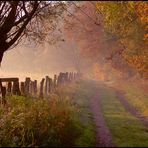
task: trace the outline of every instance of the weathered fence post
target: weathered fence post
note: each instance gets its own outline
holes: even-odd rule
[[[0,88],[2,95],[2,102],[5,106],[6,102],[5,98],[6,94],[6,87],[4,87],[3,88],[2,83],[0,78]]]
[[[34,94],[36,97],[37,93],[37,80],[34,80]]]
[[[40,83],[40,91],[39,96],[42,97],[43,97],[43,88],[45,79],[43,78]]]
[[[68,72],[66,72],[65,77],[66,82],[68,82]]]
[[[28,96],[29,95],[29,91],[30,79],[28,76],[25,81],[25,95]]]
[[[21,94],[24,95],[25,93],[25,83],[23,82],[20,83]]]
[[[57,83],[58,87],[61,83],[61,71],[58,76]]]
[[[54,89],[57,85],[57,75],[54,75],[53,83],[53,87]]]
[[[8,85],[7,90],[8,94],[11,94],[12,87],[12,83],[10,82],[8,82]]]
[[[69,72],[69,81],[71,81],[71,72]]]
[[[52,81],[52,78],[49,78],[49,80],[48,87],[49,85],[48,89],[48,93],[49,93],[53,90],[51,89],[54,89],[54,86],[52,85],[54,85]]]
[[[47,75],[45,78],[45,96],[49,95],[48,94],[48,90],[49,84],[48,86],[49,82],[49,77]]]
[[[33,95],[33,81],[30,81],[30,87],[29,92],[32,97]]]
[[[2,104],[4,104],[5,106],[6,102],[6,98],[5,100],[6,94],[6,87],[1,86],[3,87],[1,87],[2,97]]]
[[[12,93],[16,95],[21,95],[21,93],[19,87],[19,80],[17,80],[13,82],[13,84]]]

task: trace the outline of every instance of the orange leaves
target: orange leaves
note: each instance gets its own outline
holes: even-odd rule
[[[147,22],[148,24],[148,3],[146,2],[138,2],[136,6],[137,10],[136,8],[136,11],[142,22]]]
[[[148,3],[144,1],[130,1],[126,2],[122,1],[104,2],[101,1],[97,2],[97,10],[102,12],[103,14],[104,29],[107,36],[111,36],[113,38],[115,37],[118,42],[123,44],[126,48],[125,47],[123,54],[122,52],[123,58],[123,60],[127,60],[128,64],[135,68],[139,73],[144,73],[142,74],[148,73],[148,21]],[[118,63],[117,60],[115,64],[123,62],[121,58]]]
[[[143,52],[143,53],[139,55],[125,56],[128,63],[134,67],[136,69],[137,69],[138,72],[144,75],[145,78],[148,78],[148,52]]]
[[[148,32],[148,3],[146,2],[138,2],[136,6],[136,10],[137,14],[140,19],[142,24],[145,24],[146,27],[145,28],[146,32]],[[144,36],[144,40],[148,40],[148,33],[145,33]]]

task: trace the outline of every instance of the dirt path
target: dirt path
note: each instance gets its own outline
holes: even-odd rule
[[[93,116],[96,127],[96,134],[97,132],[96,139],[96,147],[114,147],[112,142],[112,138],[109,130],[107,127],[102,114],[101,112],[100,105],[101,107],[100,102],[100,98],[98,90],[96,90],[94,95],[91,99],[90,97],[90,106]]]
[[[138,118],[147,128],[148,126],[148,118],[143,117],[138,111],[139,110],[137,110],[132,106],[128,103],[124,96],[124,93],[120,91],[117,91],[116,93],[118,98],[128,112],[129,112],[134,116]]]

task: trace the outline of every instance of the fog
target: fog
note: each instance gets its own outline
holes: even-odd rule
[[[51,45],[45,44],[45,46],[35,47],[27,47],[23,45],[17,47],[17,48],[7,51],[4,56],[3,59],[0,70],[0,77],[20,77],[18,78],[23,79],[27,76],[32,77],[35,79],[40,79],[46,75],[53,77],[53,75],[58,73],[62,71],[64,72],[67,71],[75,71],[75,67],[74,62],[72,59],[71,51],[72,45],[65,41],[64,43],[58,43],[54,45]]]
[[[61,36],[63,36],[64,41],[59,41],[55,44],[52,45],[45,43],[45,45],[35,46],[31,45],[34,43],[32,43],[28,46],[24,45],[23,43],[19,44],[16,48],[9,50],[5,53],[1,64],[0,73],[0,77],[18,77],[22,80],[24,81],[25,77],[30,77],[34,79],[41,79],[41,78],[46,76],[47,75],[51,77],[52,77],[60,72],[72,71],[76,71],[78,67],[78,63],[79,65],[79,69],[85,68],[89,67],[87,61],[87,59],[83,59],[83,57],[77,57],[78,53],[73,50],[75,50],[79,51],[78,47],[79,48],[84,48],[77,44],[78,42],[78,38],[77,36],[77,41],[75,37],[73,37],[71,41],[69,38],[68,33],[67,31],[65,36],[64,32],[65,33],[63,29],[63,24],[61,21],[59,25],[58,23],[58,27],[61,28],[62,32]]]

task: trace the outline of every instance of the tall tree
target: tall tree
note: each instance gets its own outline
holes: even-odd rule
[[[118,54],[122,55],[122,57],[127,63],[133,67],[142,75],[143,75],[148,78],[148,3],[145,1],[113,1],[105,2],[99,1],[101,2],[97,2],[97,8],[100,13],[100,10],[102,14],[104,31],[106,34],[106,42],[116,41],[117,42],[123,46],[117,50],[112,52],[111,56],[107,58],[113,60],[116,55]]]
[[[3,56],[4,53],[9,49],[14,47],[19,43],[23,36],[27,38],[29,37],[30,38],[38,42],[40,42],[44,40],[49,33],[48,31],[53,29],[54,31],[56,23],[52,20],[55,19],[60,15],[63,10],[64,6],[63,2],[42,1],[0,1],[0,36],[1,34],[0,43],[0,63],[1,63]]]

